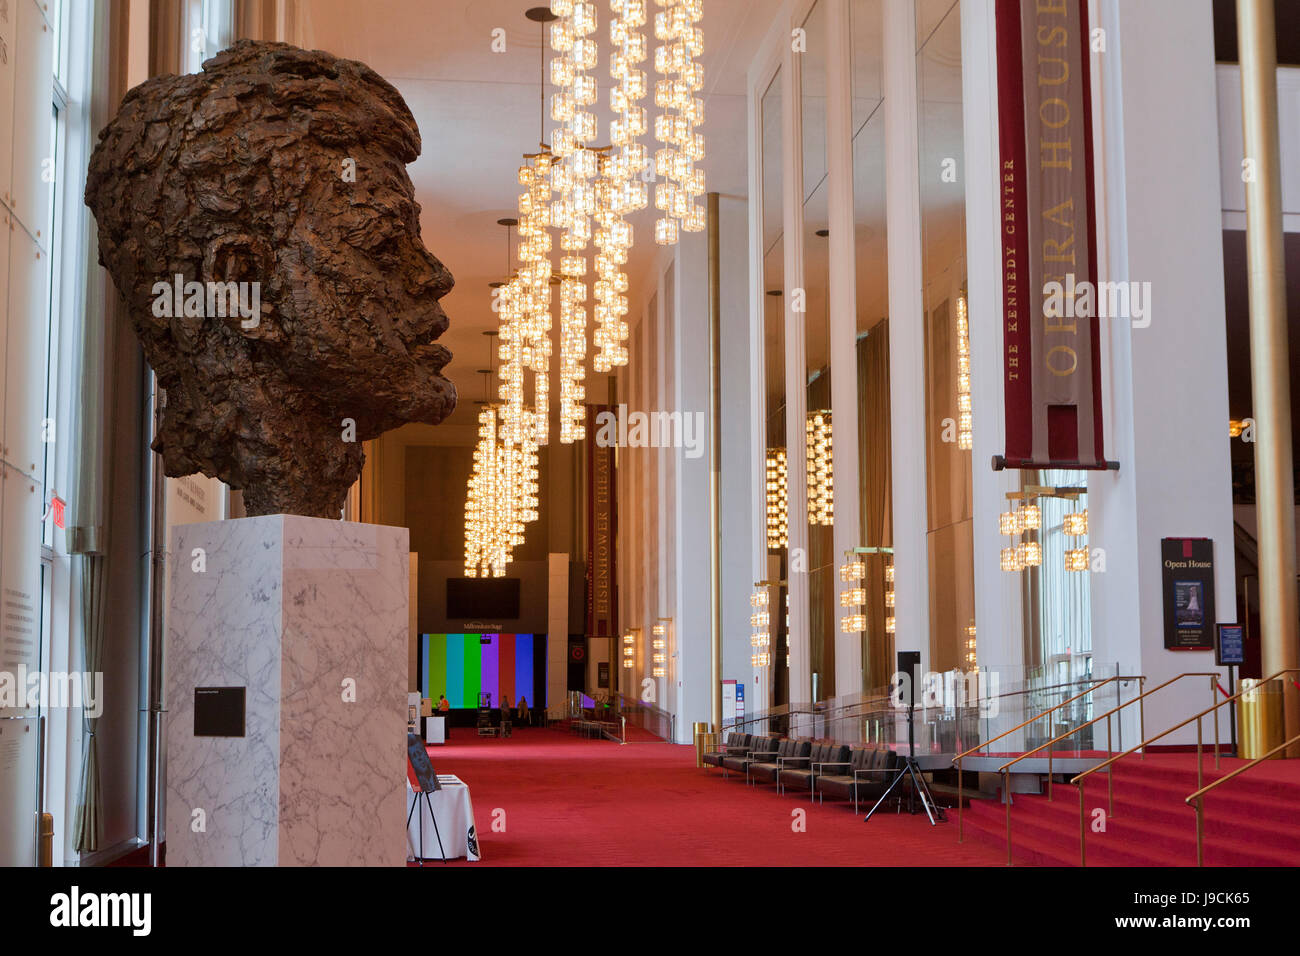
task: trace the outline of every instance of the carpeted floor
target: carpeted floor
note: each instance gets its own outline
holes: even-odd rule
[[[1001,865],[1002,858],[995,848],[973,842],[957,844],[954,822],[931,827],[925,817],[883,811],[867,824],[844,801],[810,806],[807,794],[778,796],[773,786],[747,788],[742,777],[695,768],[693,747],[659,743],[617,743],[577,738],[562,731],[522,728],[505,740],[460,735],[447,745],[428,748],[438,773],[455,773],[470,786],[482,856],[478,864],[455,861],[449,865],[496,866],[554,865],[558,866],[619,865],[639,866],[916,865],[920,866]]]

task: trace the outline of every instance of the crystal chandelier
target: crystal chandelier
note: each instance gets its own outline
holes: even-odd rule
[[[597,63],[596,4],[582,0],[551,0],[551,12],[559,18],[551,27],[551,49],[561,54],[551,60],[551,81],[558,88],[551,101],[551,119],[560,124],[553,132],[551,149],[558,162],[551,167],[551,187],[557,197],[550,203],[551,225],[561,231],[560,318],[560,442],[569,444],[584,437],[585,406],[586,312],[585,250],[592,237],[592,221],[596,208],[598,152],[590,147],[596,136],[596,115],[588,108],[596,102],[596,81],[590,72]]]
[[[780,447],[767,449],[766,458],[766,509],[767,549],[778,550],[788,547],[788,497],[786,451]]]
[[[861,582],[865,579],[865,564],[850,552],[848,560],[839,570],[841,582],[851,585],[840,592],[840,605],[848,611],[841,619],[841,632],[846,633],[860,633],[865,631],[867,626],[866,617],[861,607],[866,604],[866,592]]]
[[[768,609],[769,597],[767,588],[760,586],[751,595],[750,602],[752,610],[751,617],[752,632],[751,637],[751,666],[755,668],[768,666],[771,662],[770,647],[770,617]]]
[[[833,525],[833,478],[831,410],[819,410],[808,413],[806,421],[807,501],[808,524],[812,525],[829,526]]]
[[[665,621],[672,619],[659,619],[652,627],[652,677],[661,678],[666,676],[666,636],[667,630]]]
[[[971,400],[970,357],[967,305],[967,297],[964,291],[957,298],[957,347],[958,371],[958,447],[963,450],[971,450],[973,443],[972,431],[973,419]]]
[[[624,183],[619,167],[620,158],[610,155],[600,157],[601,178],[597,185],[597,202],[595,243],[597,250],[595,261],[596,276],[593,284],[596,328],[593,338],[593,368],[598,372],[609,372],[613,367],[626,365],[628,357],[624,343],[627,337],[627,324],[624,318],[628,310],[627,298],[628,280],[624,270],[632,240],[632,227],[624,218],[621,196]]]
[[[511,539],[514,533],[507,496],[503,494],[501,447],[497,444],[496,426],[497,412],[495,406],[485,403],[479,413],[479,442],[473,454],[473,470],[469,480],[466,507],[465,573],[467,577],[502,577],[511,558]]]
[[[517,368],[512,367],[510,379],[503,378],[502,387],[518,388],[510,393],[511,415],[537,445],[548,444],[549,418],[549,369],[551,354],[551,237],[547,229],[553,156],[544,150],[525,157],[525,164],[519,168],[518,181],[524,189],[519,198],[519,268],[516,292],[519,300],[512,316],[518,326],[517,345]],[[534,398],[531,409],[525,412],[523,378],[525,369],[533,374]],[[503,337],[503,363],[507,343]]]
[[[638,67],[646,58],[646,37],[638,28],[646,23],[645,0],[609,0],[613,18],[610,23],[610,77],[616,82],[610,92],[610,106],[616,117],[610,124],[611,153],[601,158],[597,197],[596,276],[594,287],[596,330],[593,337],[593,368],[600,373],[627,364],[626,294],[628,285],[625,267],[633,239],[632,226],[624,219],[627,214],[647,207],[647,186],[639,177],[647,162],[646,147],[639,141],[647,129],[646,109],[639,105],[646,92],[646,73]]]
[[[658,244],[671,245],[677,242],[680,229],[697,233],[705,228],[705,209],[695,201],[704,191],[704,172],[694,166],[705,158],[704,136],[695,130],[703,123],[704,100],[694,95],[703,89],[703,67],[697,60],[703,53],[702,30],[696,26],[703,16],[703,0],[655,0],[661,9],[655,16],[655,34],[660,43],[655,52],[656,83],[655,102],[660,111],[655,120],[655,136],[661,147],[656,152],[656,174],[664,180],[655,186],[655,206],[662,213],[656,224],[655,238]]]
[[[894,610],[896,605],[895,592],[895,568],[892,554],[888,557],[885,572],[885,604],[888,611],[885,621],[885,633],[894,634],[896,630],[896,621]]]
[[[1076,543],[1082,546],[1065,549],[1064,560],[1066,570],[1079,572],[1090,570],[1090,552],[1086,541]],[[1063,517],[1063,533],[1068,536],[1078,538],[1088,536],[1088,513],[1085,509],[1079,512],[1066,513]]]

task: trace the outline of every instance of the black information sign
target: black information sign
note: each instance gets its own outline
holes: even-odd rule
[[[196,687],[194,691],[194,737],[245,737],[245,687]]]
[[[1170,649],[1212,649],[1215,645],[1215,627],[1213,543],[1209,538],[1166,538],[1161,540],[1165,648]]]
[[[1216,665],[1221,666],[1241,665],[1245,663],[1244,626],[1238,624],[1219,624],[1217,628],[1216,657]]]

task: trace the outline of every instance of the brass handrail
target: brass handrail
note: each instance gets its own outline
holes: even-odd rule
[[[963,812],[964,796],[962,759],[1005,737],[1018,731],[1037,720],[1083,697],[1112,682],[1132,680],[1138,680],[1140,684],[1146,679],[1141,675],[1126,676],[1116,675],[1097,682],[1091,687],[1039,713],[1018,725],[993,738],[978,744],[974,747],[953,757],[951,763],[956,765],[958,772],[958,843],[963,842],[964,835],[963,824]],[[1034,693],[1036,689],[1028,689],[1020,693]]]
[[[1193,721],[1197,721],[1197,762],[1198,786],[1203,783],[1202,758],[1202,727],[1200,721],[1207,714],[1214,711],[1217,729],[1217,709],[1237,699],[1250,690],[1256,690],[1261,686],[1288,674],[1300,673],[1300,668],[1287,668],[1260,680],[1249,689],[1240,690],[1198,713],[1154,736],[1143,740],[1127,750],[1073,777],[1070,782],[1078,786],[1080,802],[1080,852],[1081,866],[1086,866],[1086,854],[1085,849],[1086,833],[1084,801],[1084,780],[1094,773],[1141,749],[1145,758],[1145,748],[1150,744],[1185,726]]]
[[[1107,719],[1108,753],[1110,749],[1110,716],[1135,702],[1140,704],[1145,698],[1186,677],[1211,677],[1210,691],[1213,696],[1217,680],[1221,675],[1216,672],[1190,672],[1180,674],[1088,721],[1030,751],[1021,754],[1001,766],[997,772],[1001,774],[1005,807],[1007,846],[1007,865],[1012,865],[1011,820],[1011,805],[1009,787],[1009,767],[1048,747],[1048,800],[1052,801],[1053,745],[1104,719]],[[1110,780],[1110,811],[1113,816],[1113,780]],[[1218,724],[1216,711],[1216,762],[1218,751]]]
[[[1211,783],[1202,787],[1184,799],[1186,803],[1194,806],[1196,813],[1197,845],[1197,867],[1203,866],[1203,801],[1205,795],[1219,786],[1300,741],[1300,734],[1274,748],[1265,754]]]

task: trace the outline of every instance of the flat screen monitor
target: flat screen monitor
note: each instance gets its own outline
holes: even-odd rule
[[[520,581],[516,578],[448,578],[446,593],[446,618],[451,619],[487,619],[495,621],[518,620],[520,612]]]

